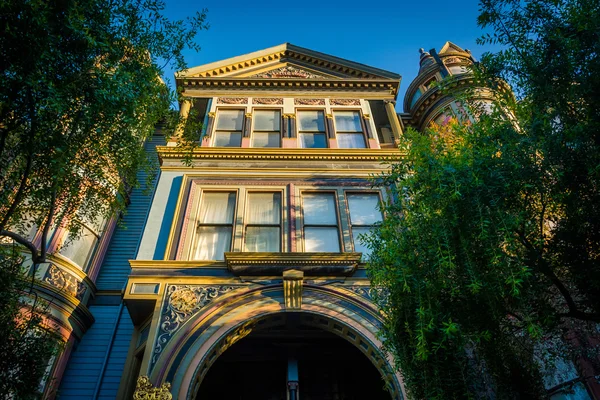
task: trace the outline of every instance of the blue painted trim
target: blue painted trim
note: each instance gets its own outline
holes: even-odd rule
[[[122,301],[119,306],[119,310],[117,316],[108,346],[107,347],[104,358],[100,372],[96,385],[92,399],[96,400],[98,397],[103,378],[105,373],[109,358],[116,335],[118,327],[120,322],[124,304]]]

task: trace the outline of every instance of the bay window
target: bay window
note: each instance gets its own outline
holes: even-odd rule
[[[366,143],[363,131],[360,112],[358,111],[334,111],[334,119],[338,148],[366,148]]]
[[[317,192],[313,193],[303,193],[302,198],[303,224],[304,252],[340,252],[340,246],[339,229],[337,211],[337,207],[334,193],[322,192]]]
[[[236,200],[235,192],[204,192],[201,200],[196,233],[196,238],[193,248],[193,259],[198,260],[224,260],[224,253],[231,249],[234,215]]]
[[[100,240],[100,236],[106,222],[104,218],[100,217],[97,221],[80,221],[76,222],[80,227],[79,235],[76,238],[71,232],[66,232],[62,240],[62,245],[59,250],[59,254],[68,258],[76,264],[83,270],[85,270]]]
[[[279,110],[255,110],[253,117],[253,134],[252,147],[280,147],[281,129],[280,131],[281,121],[281,114]]]
[[[261,192],[250,192],[247,196],[247,204],[245,224],[246,224],[244,235],[245,236],[244,251],[255,252],[277,252],[281,251],[281,192],[275,192],[265,193]]]
[[[240,147],[241,145],[242,132],[244,119],[244,110],[238,109],[219,109],[217,115],[216,126],[214,136],[214,146],[219,147]]]
[[[327,148],[327,141],[325,125],[325,119],[324,112],[316,110],[297,111],[298,130],[299,132],[300,147],[305,148]]]

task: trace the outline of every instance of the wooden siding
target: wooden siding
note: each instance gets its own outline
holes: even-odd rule
[[[155,179],[152,190],[146,190],[142,187],[133,189],[130,198],[130,204],[122,220],[123,226],[117,226],[110,243],[96,282],[98,290],[123,290],[130,272],[129,260],[135,258],[154,193]],[[164,145],[164,136],[155,136],[145,144],[146,151],[154,153],[156,145]],[[142,170],[138,175],[139,182],[145,183],[148,175]]]

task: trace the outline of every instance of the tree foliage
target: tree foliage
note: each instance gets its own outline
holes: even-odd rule
[[[495,111],[472,124],[451,123],[445,126],[435,126],[423,133],[409,130],[399,144],[404,155],[378,183],[392,190],[395,198],[382,206],[387,218],[366,240],[371,250],[370,272],[374,285],[386,289],[384,338],[403,375],[412,398],[462,399],[467,398],[544,398],[542,375],[554,356],[585,357],[592,349],[587,341],[600,319],[600,22],[600,4],[596,1],[557,0],[553,1],[483,0],[479,25],[493,27],[495,34],[485,36],[482,41],[502,44],[505,50],[484,56],[474,70],[477,84],[496,91]],[[505,90],[505,82],[509,82],[517,96]],[[477,114],[476,105],[472,103],[471,112]]]
[[[0,235],[1,253],[0,278],[2,289],[0,293],[0,398],[29,398],[35,394],[57,340],[40,325],[44,309],[36,295],[33,282],[24,285],[21,250],[30,252],[34,277],[36,265],[46,261],[48,244],[55,229],[60,226],[67,227],[71,240],[81,235],[81,222],[91,224],[124,211],[130,187],[138,185],[137,172],[148,165],[142,144],[155,130],[159,122],[171,121],[174,127],[180,123],[170,109],[177,96],[164,82],[163,72],[167,66],[183,71],[186,67],[183,56],[184,49],[199,49],[193,38],[206,26],[204,12],[197,12],[184,21],[171,21],[163,15],[165,4],[159,0],[5,0],[0,3],[0,190]],[[41,240],[33,241],[32,230],[42,230]]]

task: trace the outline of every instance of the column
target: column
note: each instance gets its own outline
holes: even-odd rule
[[[395,106],[396,102],[393,100],[384,100],[385,107],[392,130],[395,141],[396,140],[397,142],[402,134],[402,131],[399,119],[395,110]]]
[[[184,132],[185,126],[191,107],[191,99],[185,97],[181,104],[180,109],[179,116],[179,120],[173,136],[166,145],[169,146],[176,146],[178,139],[182,136]]]

